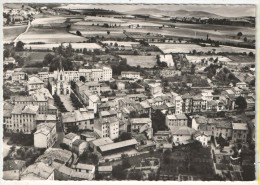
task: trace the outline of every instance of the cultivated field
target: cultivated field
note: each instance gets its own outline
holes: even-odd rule
[[[240,53],[247,52],[247,53],[252,52],[254,53],[255,51],[254,49],[250,49],[234,47],[229,46],[211,47],[202,47],[198,45],[194,44],[173,44],[155,43],[151,43],[151,45],[155,45],[165,53],[189,53],[195,50],[198,52],[203,51],[201,52],[206,52],[211,51],[211,52],[215,50],[216,53],[221,52],[228,52],[232,53],[232,52],[236,53]]]
[[[27,25],[22,25],[24,26],[15,26],[3,27],[3,41],[6,42],[10,42],[14,40],[15,38],[26,30]]]
[[[131,66],[136,66],[140,65],[141,67],[152,68],[155,64],[156,66],[156,56],[143,56],[127,55],[120,55],[120,57],[128,59],[127,60],[127,64]]]
[[[22,35],[21,36],[18,40],[19,40],[25,43],[34,43],[38,42],[49,43],[53,43],[72,42],[80,42],[87,41],[87,39],[79,36],[68,33],[65,30],[65,28],[59,28],[51,29],[53,28],[46,29],[34,28],[30,28],[28,32]]]
[[[230,62],[232,60],[228,58],[223,56],[218,55],[206,56],[200,56],[188,55],[185,57],[189,60],[187,61],[194,63],[199,62],[204,59],[205,60],[209,60],[211,58],[215,59],[218,58],[218,61],[226,62]]]

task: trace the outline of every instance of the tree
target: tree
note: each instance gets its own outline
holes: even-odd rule
[[[237,35],[239,37],[241,37],[243,35],[242,32],[238,32]]]
[[[130,162],[129,164],[129,159],[127,158],[123,158],[122,163],[122,167],[123,169],[127,169],[131,167]]]
[[[244,37],[244,42],[247,42],[248,41],[247,37]]]
[[[254,57],[255,56],[253,52],[249,52],[248,56],[250,57]]]
[[[16,51],[23,51],[24,47],[25,44],[21,41],[18,41],[16,45]]]
[[[128,179],[131,180],[141,180],[142,178],[142,172],[137,170],[131,170],[129,174],[128,175]]]
[[[170,150],[166,150],[163,154],[163,159],[165,164],[169,164],[170,162],[171,151]]]
[[[110,31],[107,31],[107,35],[111,34],[110,33]]]
[[[191,69],[191,74],[195,74],[195,69],[196,65],[194,64],[192,64]]]
[[[85,83],[86,82],[86,78],[84,76],[80,76],[79,80]]]
[[[247,103],[245,98],[241,96],[240,96],[236,98],[235,103],[238,107],[239,110],[244,111],[247,107]]]
[[[220,133],[219,136],[218,141],[220,148],[220,152],[222,152],[224,147],[226,144],[226,140],[222,137],[222,133]]]
[[[153,131],[156,132],[159,130],[163,130],[167,129],[167,128],[165,124],[165,116],[160,110],[156,110],[156,111],[152,113],[152,123]]]
[[[132,134],[128,132],[123,132],[119,137],[121,141],[129,140],[132,139]]]
[[[81,32],[77,30],[76,33],[78,36],[82,36]]]
[[[134,55],[138,55],[138,51],[136,50],[134,50]]]
[[[112,170],[112,176],[117,179],[120,180],[125,180],[126,176],[126,174],[122,166],[123,165],[116,165],[118,166],[114,166]]]

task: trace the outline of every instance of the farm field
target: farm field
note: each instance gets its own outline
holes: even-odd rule
[[[52,50],[55,46],[55,48],[60,46],[62,44],[54,43],[52,44],[27,44],[23,47],[27,49],[28,49],[32,48],[30,49],[37,50]],[[70,43],[71,44],[73,49],[81,49],[85,48],[89,50],[98,49],[102,49],[102,47],[95,43]],[[63,44],[64,48],[65,47],[69,45],[69,43],[64,43]]]
[[[15,26],[3,27],[3,41],[5,42],[9,42],[13,41],[16,37],[25,31],[27,27],[27,25],[22,25],[24,26]]]
[[[25,43],[35,43],[39,42],[48,43],[53,43],[72,42],[80,42],[87,41],[87,39],[83,37],[77,36],[66,32],[65,28],[56,28],[54,29],[50,28],[46,29],[34,28],[30,28],[28,32],[20,36],[19,40]]]
[[[230,52],[239,53],[248,52],[246,53],[253,52],[254,54],[255,50],[254,49],[250,49],[234,47],[229,46],[211,47],[202,47],[198,45],[194,44],[172,44],[154,43],[149,44],[151,45],[155,45],[165,53],[189,53],[195,50],[198,52],[203,51],[201,52],[206,52],[215,50],[216,53],[221,52]]]
[[[155,64],[156,66],[156,56],[143,56],[127,55],[120,55],[120,57],[128,59],[127,60],[127,64],[131,66],[136,66],[140,65],[141,67],[152,68]]]

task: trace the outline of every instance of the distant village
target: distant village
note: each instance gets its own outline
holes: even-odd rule
[[[219,51],[215,41],[178,38],[171,38],[157,34],[134,34],[126,30],[127,39],[91,37],[85,42],[65,42],[46,44],[38,42],[33,43],[22,41],[23,34],[10,43],[5,43],[3,64],[4,68],[3,102],[4,151],[3,176],[4,180],[165,180],[188,181],[196,180],[211,181],[221,180],[240,181],[254,178],[255,148],[255,104],[256,100],[255,85],[255,55],[250,49],[243,52]],[[24,7],[17,9],[4,9],[4,23],[8,25],[28,23],[28,29],[38,29],[43,27],[32,23],[41,15],[62,15],[62,10],[45,7],[31,9]],[[124,23],[114,22],[110,16],[104,20],[99,17],[93,17],[88,23],[89,15],[85,20],[92,28],[105,24],[109,27],[119,27]],[[172,22],[215,24],[216,20],[201,18],[175,18],[168,21]],[[199,42],[207,47],[215,47],[210,52],[198,49],[183,49],[180,45],[194,45]],[[251,28],[254,20],[244,21],[234,20],[226,23],[232,25],[242,24]],[[85,33],[81,30],[73,30],[67,25],[63,27],[72,35],[80,37]],[[159,44],[166,43],[180,44],[179,48],[171,50]],[[147,26],[138,23],[125,26],[129,29],[142,29]],[[33,57],[37,57],[38,63],[32,65]],[[167,24],[163,25],[161,29],[167,29]],[[129,16],[128,20],[140,15]],[[135,67],[131,62],[139,62]],[[122,18],[119,14],[113,18]],[[152,67],[145,66],[152,62]],[[107,31],[106,36],[113,34]]]

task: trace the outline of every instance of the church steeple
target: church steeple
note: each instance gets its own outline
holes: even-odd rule
[[[59,58],[59,71],[63,71],[64,70],[62,64],[61,55]]]

